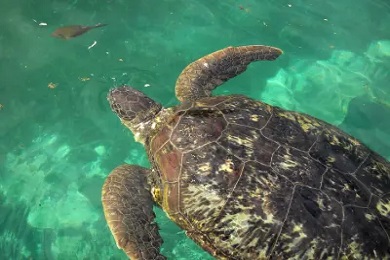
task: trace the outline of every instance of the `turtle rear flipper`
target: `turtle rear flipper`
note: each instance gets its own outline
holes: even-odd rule
[[[108,177],[105,182],[102,189],[102,200],[105,218],[113,235],[119,249],[120,248],[132,259],[166,259],[160,252],[160,248],[163,241],[159,234],[157,225],[154,221],[155,215],[153,211],[153,200],[147,182],[146,176],[150,173],[149,169],[134,165],[121,165],[113,170]]]
[[[249,64],[254,61],[265,60],[274,60],[283,52],[279,49],[274,47],[261,45],[249,45],[251,46],[228,47],[205,56],[188,65],[179,76],[177,80],[175,89],[177,98],[182,102],[197,100],[201,98],[211,96],[211,91],[226,81],[244,72]]]

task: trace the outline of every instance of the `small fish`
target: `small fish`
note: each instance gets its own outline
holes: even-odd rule
[[[73,25],[61,27],[55,30],[52,34],[53,37],[55,37],[63,39],[68,39],[79,36],[87,32],[92,29],[108,25],[106,24],[100,24],[101,23],[91,26]]]

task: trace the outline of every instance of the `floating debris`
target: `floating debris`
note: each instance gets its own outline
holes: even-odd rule
[[[33,19],[34,22],[36,23],[40,26],[47,26],[48,24],[44,22],[39,22],[38,24],[37,20]]]
[[[96,45],[97,43],[97,41],[95,41],[91,44],[93,45],[88,46],[88,49],[90,49]]]
[[[251,12],[250,11],[250,9],[245,7],[241,5],[240,4],[239,9],[246,12],[247,13]]]
[[[53,89],[55,88],[60,84],[51,82],[48,84],[48,88]]]
[[[79,77],[78,79],[83,82],[88,81],[91,79],[88,77]]]

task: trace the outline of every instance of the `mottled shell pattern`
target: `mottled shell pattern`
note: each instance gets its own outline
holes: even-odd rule
[[[288,111],[239,95],[207,97],[172,108],[171,115],[156,135],[150,137],[147,144],[149,156],[154,168],[161,178],[161,187],[153,187],[156,200],[161,203],[170,218],[186,230],[188,235],[212,254],[221,259],[260,259],[264,258],[283,259],[289,258],[304,259],[361,259],[365,257],[380,259],[389,258],[390,208],[390,168],[388,162],[355,139],[331,125],[307,115]]]

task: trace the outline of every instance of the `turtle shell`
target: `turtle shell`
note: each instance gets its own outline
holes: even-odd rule
[[[361,258],[365,256],[372,258],[387,258],[390,254],[389,240],[390,224],[390,167],[387,161],[358,141],[340,130],[322,121],[306,115],[288,111],[238,95],[206,98],[174,108],[174,114],[149,142],[149,152],[150,158],[162,181],[163,208],[174,221],[187,231],[188,235],[209,252],[220,258],[238,259],[283,258],[293,257],[314,259],[333,258]]]

